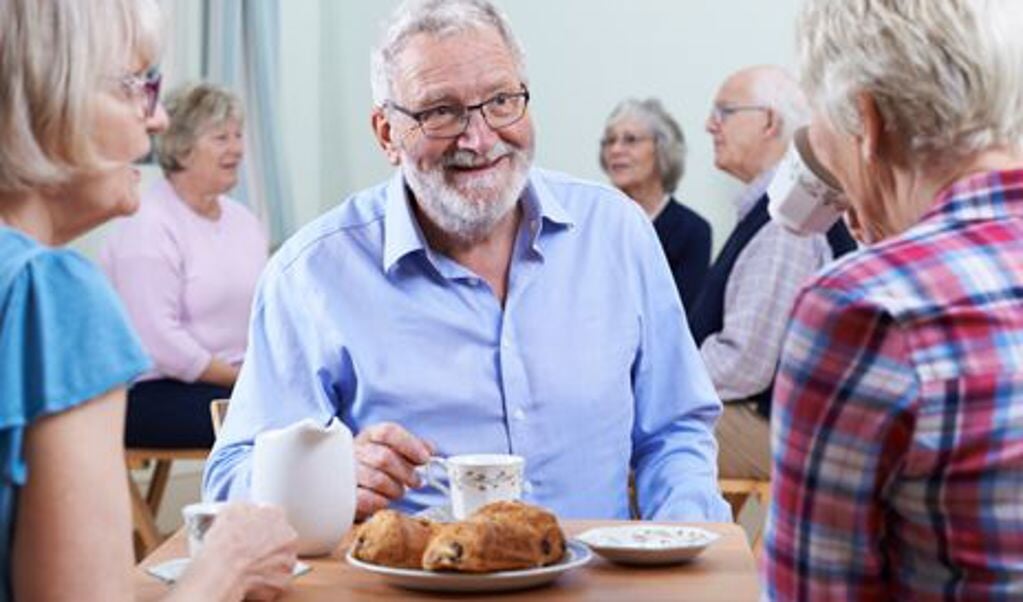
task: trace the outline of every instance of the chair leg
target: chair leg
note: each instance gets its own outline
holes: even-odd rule
[[[169,460],[158,460],[156,462],[148,492],[146,498],[146,502],[151,512],[154,517],[158,516],[159,507],[163,497],[168,481],[172,462]]]
[[[731,508],[733,518],[733,522],[737,520],[741,512],[745,506],[750,496],[750,493],[744,492],[737,492],[733,493],[724,493],[723,496]]]
[[[133,524],[143,547],[143,555],[147,555],[158,546],[162,538],[156,526],[155,521],[148,505],[139,490],[137,485],[128,471],[127,476],[133,516]]]
[[[764,518],[760,523],[751,543],[751,548],[756,559],[759,560],[763,552],[764,542],[764,538],[766,527],[767,516],[770,510],[770,498],[771,500],[770,482],[766,482],[758,484],[754,494],[764,513]]]

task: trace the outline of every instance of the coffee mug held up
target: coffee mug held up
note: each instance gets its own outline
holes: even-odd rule
[[[501,454],[474,454],[452,456],[448,458],[432,458],[427,466],[426,474],[428,482],[450,498],[452,516],[459,520],[465,519],[480,507],[494,501],[507,500],[519,500],[522,495],[525,461],[521,456]],[[450,487],[444,485],[435,478],[432,470],[435,466],[443,469],[448,474]]]
[[[771,218],[792,232],[802,235],[827,232],[842,216],[849,204],[837,180],[818,160],[809,142],[807,127],[796,130],[791,147],[779,165],[767,191],[769,199],[768,210]]]

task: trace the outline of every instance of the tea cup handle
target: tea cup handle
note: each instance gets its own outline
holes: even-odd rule
[[[427,482],[432,486],[441,492],[447,497],[450,497],[450,489],[434,476],[433,471],[433,466],[438,466],[446,473],[448,468],[446,459],[434,456],[430,458],[425,467],[425,473]]]

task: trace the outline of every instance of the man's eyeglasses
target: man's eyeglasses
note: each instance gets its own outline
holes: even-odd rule
[[[153,70],[144,75],[130,74],[118,79],[119,83],[128,96],[132,98],[141,98],[144,102],[145,118],[153,117],[157,107],[162,79],[162,73]]]
[[[447,139],[460,137],[467,129],[471,112],[479,110],[486,124],[491,128],[496,130],[508,127],[518,122],[525,114],[530,97],[530,93],[524,84],[520,84],[521,88],[519,92],[512,93],[502,92],[483,102],[469,106],[453,105],[441,105],[418,111],[413,111],[390,101],[385,101],[384,106],[395,110],[415,120],[426,137],[437,139]]]
[[[643,142],[653,139],[653,136],[642,136],[629,133],[627,133],[620,136],[616,135],[611,135],[603,137],[600,141],[600,145],[602,149],[608,149],[619,143],[628,148],[632,148]]]
[[[771,107],[764,105],[714,105],[711,111],[711,118],[714,123],[722,123],[736,113],[747,111],[770,111]]]

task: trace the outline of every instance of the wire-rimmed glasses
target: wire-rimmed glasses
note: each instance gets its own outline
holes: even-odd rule
[[[482,102],[472,105],[438,105],[419,111],[410,110],[391,101],[385,101],[384,106],[397,111],[416,121],[421,131],[427,138],[444,139],[457,138],[467,130],[472,111],[479,111],[486,124],[491,128],[496,130],[508,127],[518,122],[524,117],[531,95],[524,84],[520,84],[520,90],[516,92],[502,92]]]
[[[716,105],[711,108],[711,118],[714,123],[722,123],[736,113],[747,111],[770,111],[771,107],[764,105],[755,105],[751,104],[745,105]]]
[[[654,139],[654,136],[631,134],[633,133],[627,133],[620,135],[612,134],[601,138],[599,142],[602,149],[608,149],[619,143],[628,148],[632,148],[643,142]]]

